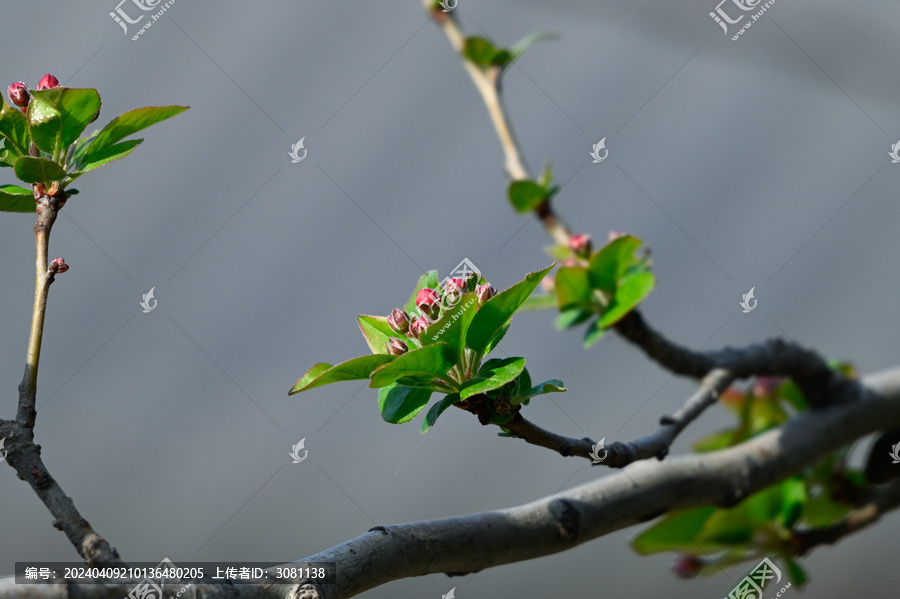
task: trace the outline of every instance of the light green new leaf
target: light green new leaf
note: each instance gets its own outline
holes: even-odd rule
[[[408,377],[415,379],[444,377],[449,370],[456,364],[457,354],[453,347],[445,343],[435,343],[435,344],[412,350],[398,357],[391,362],[376,369],[371,376],[370,388],[376,388],[385,387],[401,378]]]
[[[80,163],[76,172],[80,174],[94,170],[111,162],[122,158],[130,154],[144,139],[138,139],[136,140],[130,140],[117,144],[109,146],[98,152],[92,152],[84,156],[84,162]]]
[[[607,309],[603,311],[598,323],[600,327],[607,328],[617,322],[641,302],[652,290],[655,285],[654,275],[650,272],[645,271],[629,275],[620,282],[610,304]]]
[[[629,235],[625,235],[610,242],[591,257],[588,269],[590,277],[591,286],[609,292],[613,292],[618,282],[626,273],[629,267],[637,261],[633,254],[642,244],[641,240]]]
[[[376,354],[387,354],[387,343],[391,337],[400,338],[404,336],[399,335],[393,331],[387,321],[387,317],[380,316],[360,315],[358,318],[358,325],[371,351]]]
[[[5,137],[19,156],[27,154],[30,143],[30,137],[28,131],[28,126],[26,118],[19,108],[8,105],[2,97],[0,97],[0,136]]]
[[[27,213],[35,213],[36,210],[34,196],[32,190],[13,185],[0,185],[0,211]]]
[[[88,124],[94,120],[101,106],[100,97],[96,89],[79,89],[63,87],[57,87],[52,89],[33,91],[26,114],[30,133],[35,144],[38,148],[55,156],[60,156],[62,151],[77,140]]]
[[[699,544],[694,541],[707,521],[718,508],[712,506],[706,506],[681,511],[666,515],[663,519],[640,534],[632,542],[632,547],[637,553],[644,555],[673,550],[695,555],[702,554],[706,549],[714,550],[718,548],[713,544]]]
[[[464,400],[472,396],[499,388],[516,379],[522,372],[525,366],[525,358],[519,357],[511,357],[504,359],[492,359],[485,362],[475,377],[463,384],[460,393],[460,398]]]
[[[480,307],[473,319],[466,337],[466,346],[478,352],[483,352],[491,340],[497,335],[507,322],[531,294],[554,265],[552,265],[542,270],[527,274],[524,280],[491,298]]]
[[[460,298],[454,305],[443,310],[439,318],[424,331],[420,334],[419,341],[424,346],[439,342],[450,344],[461,359],[464,346],[465,337],[471,322],[477,311],[477,301],[474,293],[465,293],[458,297]]]
[[[321,363],[314,365],[298,380],[288,394],[291,395],[317,387],[336,382],[348,380],[368,379],[377,367],[396,359],[394,355],[369,355],[348,360],[336,365]]]
[[[16,162],[14,168],[16,176],[21,180],[28,183],[42,182],[48,185],[54,181],[60,181],[65,178],[66,174],[64,170],[56,163],[43,158],[36,158],[29,156],[22,156]]]
[[[91,162],[97,161],[93,156],[97,154],[128,136],[155,124],[179,114],[190,107],[173,105],[160,107],[153,106],[143,107],[126,112],[110,121],[99,133],[90,145],[87,151],[87,160]]]
[[[508,190],[508,196],[510,201],[516,210],[520,213],[525,213],[535,208],[544,202],[549,196],[548,191],[543,187],[531,180],[518,180],[511,183]]]
[[[567,390],[561,380],[557,379],[549,379],[527,390],[520,394],[516,393],[512,400],[513,404],[521,403],[527,400],[540,395],[556,392],[566,392]]]

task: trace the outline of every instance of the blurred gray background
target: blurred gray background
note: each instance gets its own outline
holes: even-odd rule
[[[354,320],[361,313],[384,314],[403,302],[423,269],[449,270],[466,256],[500,289],[552,262],[543,249],[550,241],[536,220],[517,215],[506,202],[501,150],[477,92],[443,35],[415,0],[211,2],[179,0],[135,42],[108,15],[118,0],[69,1],[7,2],[0,11],[0,83],[24,80],[32,86],[48,71],[71,87],[96,87],[104,100],[97,126],[138,105],[187,104],[191,110],[145,132],[146,141],[132,156],[84,177],[54,229],[50,252],[72,265],[52,286],[39,385],[37,437],[50,470],[93,526],[130,561],[294,560],[326,549],[374,526],[496,509],[530,501],[609,473],[515,440],[502,439],[460,410],[448,411],[430,434],[381,421],[374,391],[349,381],[288,398],[290,386],[313,362],[339,362],[368,351]],[[672,339],[696,348],[742,345],[774,336],[790,337],[869,372],[900,363],[896,318],[900,168],[887,153],[900,136],[896,45],[900,6],[894,1],[779,0],[735,43],[708,17],[717,1],[458,1],[461,27],[508,45],[534,30],[556,32],[560,38],[533,46],[505,77],[506,105],[532,171],[550,161],[563,188],[555,203],[563,218],[601,242],[612,229],[632,232],[652,247],[658,286],[642,308],[649,321]],[[533,402],[525,412],[537,423],[563,434],[625,441],[648,433],[694,390],[690,382],[672,378],[614,335],[585,352],[579,332],[556,333],[551,311],[517,315],[500,355],[525,355],[533,377],[564,379],[570,392]],[[641,528],[632,527],[555,556],[452,579],[439,575],[399,581],[371,591],[365,597],[439,597],[455,585],[457,597],[721,597],[752,565],[707,579],[682,582],[669,571],[673,554],[639,558],[626,544]],[[23,367],[33,288],[33,216],[0,213],[0,374],[3,417],[12,418]],[[898,513],[875,526],[806,558],[811,597],[880,596],[900,582],[895,560]],[[5,467],[0,470],[0,574],[11,573],[14,561],[78,559],[30,488]],[[716,406],[680,438],[673,453],[732,420]],[[592,165],[588,151],[604,135],[610,158]],[[309,458],[291,465],[289,447],[305,437]],[[754,285],[759,307],[745,315],[737,302]],[[293,165],[287,152],[303,136],[308,157]],[[145,315],[138,301],[153,286],[159,306]],[[142,13],[129,1],[121,7],[134,17]]]

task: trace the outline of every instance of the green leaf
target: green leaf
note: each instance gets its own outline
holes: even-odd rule
[[[615,292],[609,307],[603,312],[597,325],[607,328],[617,322],[641,302],[652,290],[655,285],[655,279],[652,273],[644,271],[630,275],[621,281]]]
[[[457,353],[457,362],[462,358],[465,338],[471,322],[475,315],[478,307],[475,293],[466,293],[461,295],[459,300],[451,307],[444,308],[438,320],[428,326],[426,330],[420,334],[419,340],[423,347],[437,342],[448,343]]]
[[[532,380],[527,368],[524,368],[520,376],[516,379],[516,383],[513,388],[510,394],[510,399],[511,403],[520,403],[522,399],[526,398],[528,393],[532,387]]]
[[[599,318],[590,323],[585,333],[584,342],[584,347],[589,348],[591,347],[600,340],[606,331],[606,329],[599,326]]]
[[[33,91],[28,107],[26,116],[33,141],[38,148],[56,157],[60,156],[62,151],[77,140],[88,124],[93,121],[101,107],[100,97],[96,89],[79,89],[63,87],[57,87],[52,89]]]
[[[567,391],[562,381],[557,379],[549,379],[529,389],[511,400],[511,403],[516,404],[520,403],[534,397],[545,394],[556,392],[563,392]]]
[[[430,430],[443,412],[449,407],[461,399],[459,395],[455,393],[453,394],[447,395],[441,400],[436,403],[429,409],[421,426],[420,432],[424,434]]]
[[[463,56],[478,67],[487,68],[492,65],[499,51],[499,49],[491,42],[483,37],[471,36],[465,39],[462,51]]]
[[[379,390],[378,399],[379,409],[384,420],[389,423],[400,424],[411,420],[426,406],[430,398],[432,391],[426,389],[405,387],[392,382],[392,384]]]
[[[787,556],[786,561],[789,574],[793,583],[800,587],[806,584],[808,577],[804,569],[794,560],[788,557]]]
[[[556,318],[555,325],[558,330],[563,330],[574,327],[590,319],[595,314],[578,308],[571,308],[561,312]]]
[[[499,344],[505,336],[509,329],[509,323],[507,323],[492,339],[488,344],[484,351],[484,355],[490,354]]]
[[[559,38],[554,34],[545,32],[529,34],[528,35],[515,44],[510,50],[511,56],[511,61],[517,59],[533,44],[540,41],[546,41]]]
[[[576,266],[559,268],[554,281],[560,312],[575,307],[588,311],[592,310],[591,291],[591,283],[587,268]]]
[[[22,155],[27,154],[30,143],[30,137],[28,131],[28,125],[25,115],[16,107],[8,105],[2,97],[0,97],[0,135],[6,138],[10,145],[6,146],[11,149],[15,150],[17,155]]]
[[[704,437],[696,441],[692,445],[692,449],[697,452],[708,452],[723,449],[731,446],[743,439],[735,438],[736,429],[727,429]]]
[[[359,380],[369,378],[377,367],[396,359],[393,355],[369,355],[352,359],[333,366],[326,363],[319,363],[310,368],[295,384],[289,393],[290,395],[335,382],[350,380]]]
[[[30,156],[22,156],[16,161],[14,169],[17,177],[24,182],[31,183],[41,182],[49,185],[52,181],[60,181],[65,178],[66,174],[64,170],[56,163],[43,158],[34,158]]]
[[[387,343],[390,337],[395,337],[399,338],[403,337],[393,331],[388,323],[387,317],[381,316],[360,315],[358,318],[358,325],[371,351],[376,354],[387,354]]]
[[[591,287],[610,292],[614,291],[620,279],[624,277],[629,268],[637,264],[634,253],[642,244],[641,240],[629,235],[625,235],[612,241],[598,251],[591,257],[588,268],[590,277]]]
[[[845,503],[835,501],[830,498],[827,493],[823,492],[808,500],[803,511],[802,516],[805,523],[813,529],[825,527],[833,524],[843,518],[852,511],[853,506]]]
[[[0,185],[0,211],[27,213],[35,213],[36,207],[33,192],[32,190],[13,185]]]
[[[499,388],[515,380],[522,372],[525,366],[525,358],[519,357],[512,357],[503,359],[492,359],[485,362],[475,377],[464,383],[459,396],[464,400],[472,396]]]
[[[524,280],[491,298],[480,307],[472,320],[466,338],[466,346],[480,353],[484,351],[489,343],[500,331],[538,285],[553,266],[552,265],[542,270],[527,274]]]
[[[555,293],[545,293],[547,294],[535,295],[528,298],[521,307],[520,310],[525,311],[535,311],[555,307],[557,304],[557,298]]]
[[[705,546],[694,542],[707,521],[717,509],[713,506],[705,506],[681,511],[667,515],[659,522],[638,535],[632,542],[633,549],[642,556],[660,552],[674,550],[694,555],[701,554],[706,550],[715,547],[709,544]]]
[[[417,308],[415,302],[418,291],[424,288],[437,288],[439,285],[438,275],[436,270],[432,270],[427,272],[421,276],[417,284],[404,308],[409,313],[417,312]]]
[[[509,187],[508,194],[510,201],[517,211],[521,213],[525,213],[537,207],[549,198],[548,190],[531,180],[518,180],[511,183]]]
[[[457,354],[453,347],[445,343],[435,343],[435,344],[412,350],[398,357],[393,361],[378,368],[372,373],[370,387],[374,388],[385,387],[401,378],[410,377],[419,379],[425,377],[436,378],[443,377],[456,363]]]
[[[797,476],[785,480],[781,483],[782,503],[781,509],[779,517],[784,527],[791,529],[799,518],[808,499],[806,484],[802,477]]]
[[[91,153],[84,156],[85,162],[79,164],[75,172],[80,173],[85,173],[94,170],[111,162],[125,157],[131,153],[144,139],[136,139],[109,146],[100,151]]]
[[[153,106],[143,107],[126,112],[110,121],[99,133],[87,150],[87,161],[96,162],[95,156],[126,137],[141,130],[186,111],[190,107],[173,105],[160,107]]]

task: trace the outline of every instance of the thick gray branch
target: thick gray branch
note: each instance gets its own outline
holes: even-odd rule
[[[669,511],[705,505],[732,506],[749,495],[798,472],[824,458],[837,448],[871,433],[900,425],[900,367],[864,379],[860,401],[806,412],[777,429],[771,430],[738,446],[721,451],[676,457],[663,462],[643,461],[592,482],[517,507],[478,514],[376,528],[356,538],[303,560],[337,562],[337,584],[318,588],[321,599],[346,599],[393,580],[432,573],[461,574],[560,552],[609,533],[655,518]],[[6,579],[0,581],[0,599],[34,596]],[[70,590],[85,599],[112,598],[99,587],[86,586]],[[41,587],[41,599],[64,599],[66,590],[62,587]],[[234,597],[229,590],[212,588],[203,597]],[[284,592],[257,589],[258,597],[284,596]]]

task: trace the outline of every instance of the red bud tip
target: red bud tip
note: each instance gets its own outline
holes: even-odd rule
[[[497,292],[490,284],[484,283],[486,284],[481,285],[476,288],[476,296],[479,306],[483,304],[491,298],[495,296]]]
[[[415,339],[419,339],[421,333],[425,331],[428,326],[428,322],[424,318],[418,317],[413,319],[409,327],[409,335]]]
[[[614,240],[627,235],[628,234],[623,232],[617,231],[610,231],[609,236],[609,241],[614,241]]]
[[[59,80],[54,76],[50,74],[45,74],[41,79],[37,87],[37,90],[44,90],[54,88],[59,86]]]
[[[422,314],[433,318],[439,312],[439,295],[436,290],[429,288],[422,288],[417,294],[415,304]]]

